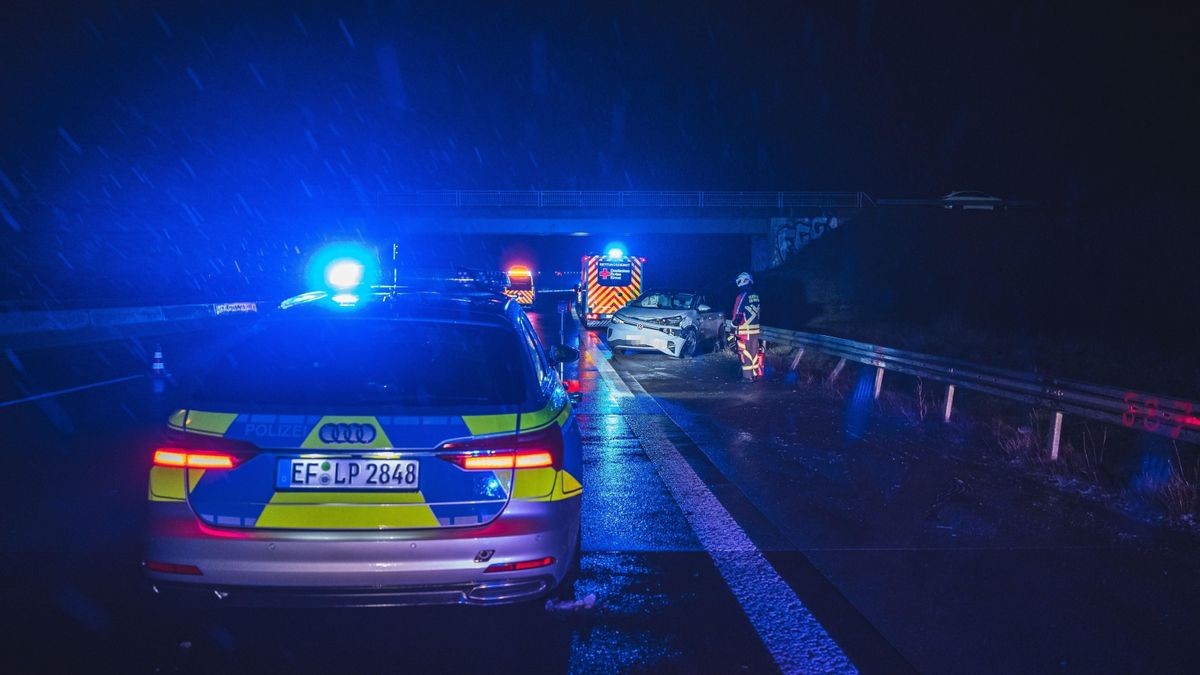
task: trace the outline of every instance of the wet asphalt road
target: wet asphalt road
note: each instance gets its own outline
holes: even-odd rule
[[[565,340],[585,353],[566,375],[582,381],[585,399],[578,408],[585,444],[582,574],[575,592],[598,596],[595,609],[564,616],[539,607],[174,611],[157,606],[145,591],[137,570],[149,433],[173,403],[142,379],[0,409],[6,470],[0,475],[4,625],[0,661],[39,671],[204,672],[219,670],[362,672],[563,671],[769,672],[806,666],[819,670],[850,664],[865,672],[1188,671],[1200,604],[1196,545],[976,459],[970,442],[944,432],[914,429],[876,408],[864,412],[826,392],[769,382],[761,388],[735,384],[736,367],[727,355],[713,354],[682,362],[655,355],[611,354],[593,334],[582,334],[568,321]],[[124,341],[76,349],[27,350],[8,355],[0,399],[146,371],[147,354]],[[193,333],[160,337],[172,368],[211,336]],[[533,317],[548,344],[559,340],[557,314]]]

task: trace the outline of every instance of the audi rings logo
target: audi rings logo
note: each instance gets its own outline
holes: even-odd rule
[[[363,423],[327,423],[319,429],[319,439],[325,443],[358,443],[367,444],[375,440],[377,433],[374,425]]]

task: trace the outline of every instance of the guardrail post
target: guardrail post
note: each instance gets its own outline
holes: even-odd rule
[[[800,361],[804,354],[805,349],[802,347],[800,347],[797,352],[792,361],[789,367],[789,372],[795,373],[797,369]]]
[[[873,398],[877,400],[880,396],[884,374],[884,368],[881,366],[876,366],[876,373],[874,385]]]
[[[1053,461],[1057,461],[1059,453],[1063,415],[1061,412],[1056,411],[1051,438],[1050,459]]]
[[[955,389],[955,385],[952,384],[947,386],[947,392],[943,418],[946,423],[950,422],[952,411]]]
[[[841,358],[829,376],[827,380],[831,383],[836,379],[841,372],[844,367],[846,363],[846,358]]]

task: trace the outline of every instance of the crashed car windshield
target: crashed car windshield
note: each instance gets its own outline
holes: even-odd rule
[[[661,309],[677,309],[686,310],[696,308],[697,297],[694,293],[678,292],[672,292],[652,291],[642,295],[630,303],[629,307]]]

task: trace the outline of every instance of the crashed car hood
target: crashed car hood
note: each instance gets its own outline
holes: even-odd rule
[[[658,319],[677,316],[691,317],[695,310],[676,309],[634,308],[627,307],[618,311],[617,315],[623,319],[648,321]]]

